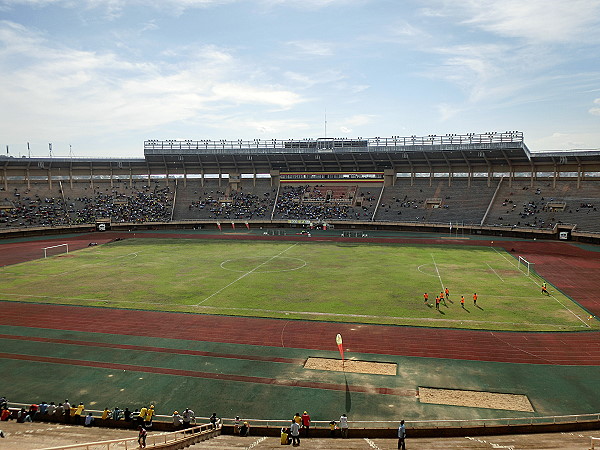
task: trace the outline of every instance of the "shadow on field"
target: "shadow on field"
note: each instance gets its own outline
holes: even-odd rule
[[[346,412],[350,412],[351,411],[352,403],[351,395],[347,379],[345,374],[344,373],[345,378],[346,390],[346,402],[345,406],[346,408]]]

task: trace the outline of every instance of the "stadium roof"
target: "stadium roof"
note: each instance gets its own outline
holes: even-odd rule
[[[382,171],[388,169],[406,173],[427,172],[480,172],[557,170],[566,171],[579,171],[582,166],[587,171],[600,171],[600,150],[531,153],[524,142],[523,133],[515,131],[501,133],[432,135],[426,136],[358,138],[354,139],[332,138],[293,140],[214,141],[210,140],[149,140],[144,142],[145,159],[133,158],[22,158],[0,157],[0,167],[31,170],[42,169],[76,170],[80,171],[123,172],[128,171],[154,173],[268,173],[272,171],[291,172],[334,171]]]

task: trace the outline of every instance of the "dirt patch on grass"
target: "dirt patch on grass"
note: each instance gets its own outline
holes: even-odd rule
[[[396,375],[397,364],[393,363],[375,362],[352,360],[347,360],[343,363],[341,359],[318,358],[310,357],[306,362],[304,366],[305,369],[327,370],[334,371],[371,374],[390,375]]]
[[[447,389],[424,388],[420,386],[419,391],[419,398],[421,403],[426,403],[448,405],[473,407],[516,411],[535,412],[526,395],[498,393],[479,391],[471,391]]]

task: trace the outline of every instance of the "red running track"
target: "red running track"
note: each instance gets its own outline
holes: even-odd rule
[[[189,340],[322,350],[335,350],[333,343],[337,333],[343,333],[346,351],[352,352],[514,363],[573,365],[600,365],[600,332],[564,332],[556,333],[534,332],[529,333],[458,330],[287,320],[218,316],[115,309],[8,302],[0,302],[0,325],[140,336],[161,337]]]

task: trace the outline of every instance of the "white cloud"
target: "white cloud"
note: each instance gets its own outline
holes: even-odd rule
[[[443,103],[436,106],[441,119],[443,121],[449,120],[461,112],[463,110],[460,108],[449,104]]]
[[[529,41],[554,43],[561,42],[587,42],[597,39],[600,20],[600,3],[596,0],[504,0],[500,1],[492,0],[466,0],[458,2],[451,0],[442,0],[436,3],[441,6],[437,9],[437,14],[450,16],[466,25],[470,25],[500,36],[525,39]],[[431,13],[431,9],[427,9],[424,13]]]
[[[598,116],[600,116],[600,107],[591,107],[588,112],[593,115]],[[600,98],[598,98],[594,100],[593,103],[597,105],[600,105]]]
[[[212,90],[216,95],[218,100],[231,101],[235,103],[263,104],[272,105],[282,108],[289,108],[302,101],[301,97],[297,94],[290,91],[283,90],[272,87],[266,87],[254,86],[238,83],[218,83],[213,86]]]
[[[586,133],[559,132],[557,131],[537,139],[532,139],[528,141],[528,146],[536,151],[570,150],[585,149],[590,149],[599,150],[600,132]]]
[[[291,41],[287,42],[287,45],[293,48],[299,53],[304,55],[317,56],[332,56],[334,52],[333,50],[334,46],[332,43],[310,40],[304,40],[300,41]]]
[[[0,64],[2,68],[0,88],[0,121],[9,134],[18,137],[52,136],[56,140],[78,136],[93,136],[117,134],[126,131],[139,131],[179,122],[196,122],[200,115],[210,112],[239,109],[243,107],[262,108],[288,109],[305,100],[300,95],[284,87],[266,83],[238,82],[240,62],[225,50],[210,45],[191,51],[187,58],[174,64],[164,64],[159,60],[151,62],[139,62],[124,58],[112,52],[93,52],[55,46],[44,40],[43,36],[20,25],[8,22],[0,22]],[[245,75],[257,70],[245,64]]]

